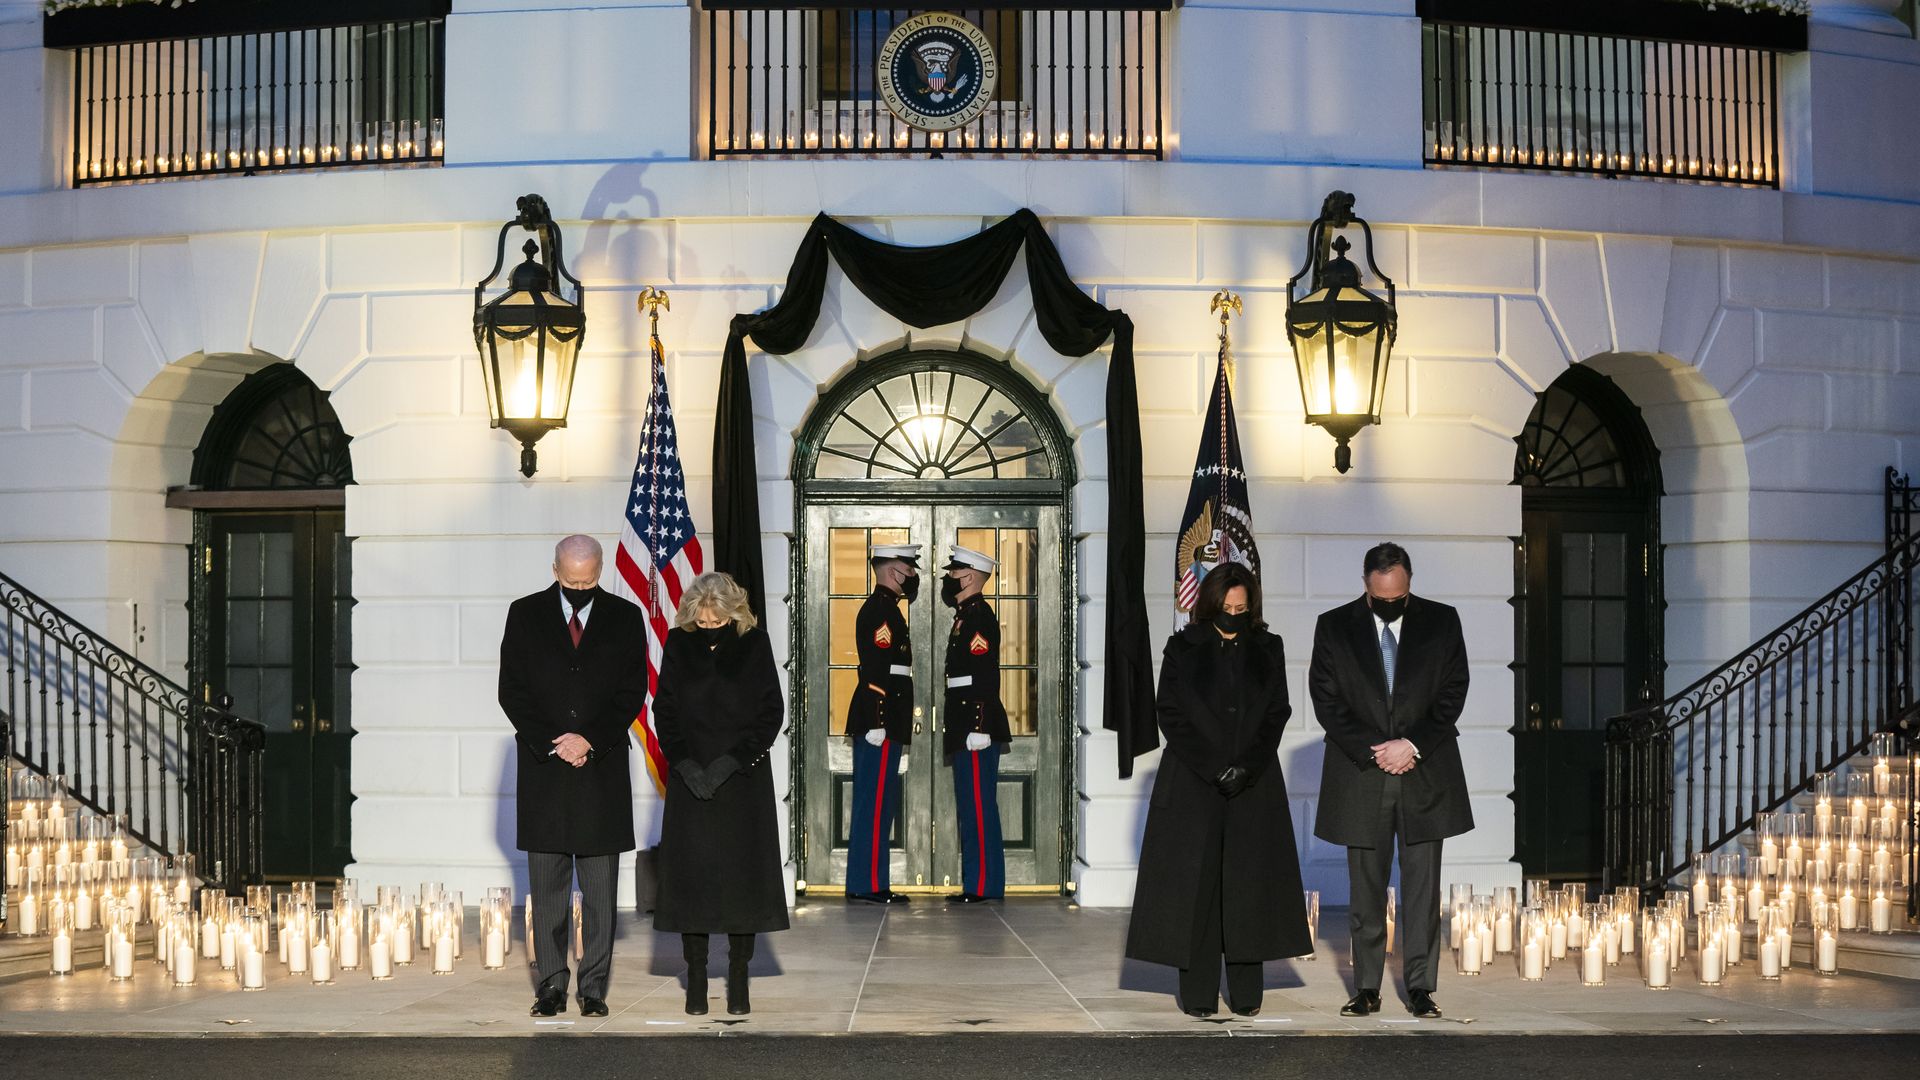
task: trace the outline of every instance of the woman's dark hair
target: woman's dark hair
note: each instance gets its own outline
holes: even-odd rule
[[[1409,579],[1413,572],[1410,556],[1400,545],[1392,542],[1383,542],[1369,549],[1363,558],[1363,575],[1368,576],[1378,573],[1382,573],[1396,567],[1405,568]]]
[[[1265,628],[1259,580],[1250,569],[1236,562],[1225,562],[1209,571],[1202,580],[1193,610],[1194,623],[1208,624],[1222,611],[1227,593],[1236,585],[1246,588],[1250,621],[1255,629]]]

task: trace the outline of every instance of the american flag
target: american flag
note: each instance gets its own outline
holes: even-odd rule
[[[632,727],[645,752],[646,765],[658,791],[665,792],[666,762],[649,717],[664,644],[684,587],[702,571],[702,553],[689,508],[666,380],[663,349],[657,333],[650,334],[651,365],[649,398],[633,480],[615,560],[618,573],[612,591],[638,604],[647,615],[648,700]]]

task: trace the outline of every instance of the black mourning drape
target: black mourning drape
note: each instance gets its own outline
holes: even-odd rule
[[[1158,746],[1144,589],[1145,563],[1141,449],[1133,354],[1133,326],[1126,313],[1101,306],[1077,288],[1035,213],[1024,208],[973,237],[934,247],[901,247],[870,239],[822,213],[813,221],[793,260],[784,293],[769,310],[733,317],[721,372],[713,462],[715,568],[730,573],[747,591],[756,615],[765,616],[765,592],[751,396],[744,339],[768,353],[784,355],[799,349],[809,338],[818,318],[831,256],[858,289],[889,315],[920,329],[957,321],[975,314],[995,296],[1023,244],[1038,326],[1050,346],[1062,355],[1085,356],[1112,339],[1106,396],[1108,495],[1104,726],[1118,733],[1120,777],[1131,776],[1133,758]]]

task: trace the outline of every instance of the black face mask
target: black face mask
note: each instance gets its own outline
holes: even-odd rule
[[[718,627],[694,627],[695,631],[702,643],[711,649],[720,644],[724,639],[726,634],[733,629],[729,624]]]
[[[1223,610],[1215,615],[1213,619],[1213,624],[1221,633],[1237,634],[1248,630],[1252,623],[1251,613],[1247,611],[1235,613],[1228,613]]]
[[[941,593],[941,599],[944,604],[951,608],[957,607],[960,594],[963,590],[963,583],[957,577],[948,577],[942,580]]]
[[[1406,595],[1394,600],[1386,600],[1376,597],[1369,597],[1369,605],[1373,613],[1377,615],[1381,620],[1389,624],[1401,618],[1407,606],[1408,600]]]
[[[598,586],[586,590],[569,588],[562,585],[563,594],[576,613],[593,602],[599,593]]]
[[[913,603],[919,594],[920,580],[917,574],[903,578],[900,585],[901,594],[909,604]]]

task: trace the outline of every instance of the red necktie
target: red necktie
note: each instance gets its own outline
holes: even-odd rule
[[[583,626],[579,619],[578,613],[576,611],[569,619],[568,627],[574,647],[579,647],[583,633]]]

